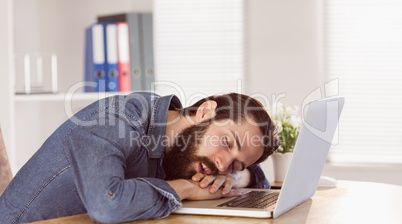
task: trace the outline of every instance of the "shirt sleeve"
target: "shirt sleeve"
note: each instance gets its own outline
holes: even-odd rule
[[[266,178],[264,173],[259,164],[257,165],[253,165],[247,168],[254,174],[254,176],[255,184],[249,187],[252,188],[259,188],[270,189],[271,186]]]
[[[90,127],[77,126],[66,138],[64,144],[64,150],[73,170],[77,191],[89,215],[94,221],[102,223],[118,223],[141,219],[160,218],[166,217],[173,211],[180,207],[181,203],[179,197],[176,193],[164,180],[155,178],[139,178],[125,179],[125,172],[126,160],[129,155],[128,150],[122,147],[130,144],[128,138],[118,138],[119,127],[111,125],[98,125]],[[129,150],[135,150],[135,146],[131,146]],[[128,125],[124,128],[133,128]]]

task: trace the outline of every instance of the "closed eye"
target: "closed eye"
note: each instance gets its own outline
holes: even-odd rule
[[[230,149],[231,149],[231,145],[229,143],[228,138],[229,137],[225,136],[224,141],[225,146],[226,146]]]

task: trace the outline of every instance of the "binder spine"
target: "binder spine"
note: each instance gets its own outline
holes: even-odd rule
[[[128,13],[126,18],[129,28],[129,34],[130,52],[131,82],[131,86],[133,91],[139,90],[143,90],[143,86],[142,75],[143,70],[141,67],[141,48],[140,21],[139,17],[141,16],[137,13]]]
[[[143,52],[142,50],[143,60],[143,69],[144,69],[142,74],[143,76],[143,89],[146,90],[151,90],[152,84],[153,83],[155,79],[154,68],[154,60],[153,37],[153,24],[152,13],[145,13],[147,14],[142,14],[142,36],[143,34],[142,40]]]
[[[127,92],[131,91],[131,87],[130,64],[130,56],[129,51],[130,53],[129,42],[129,33],[128,24],[125,22],[118,22],[117,25],[118,52],[118,56],[119,62],[118,61],[119,77],[119,91],[123,92]]]
[[[104,30],[104,35],[105,53],[105,57],[106,79],[106,91],[113,92],[119,91],[118,90],[118,85],[119,87],[118,80],[119,73],[118,71],[117,38],[117,31],[116,24],[114,23],[105,23],[103,24]]]
[[[100,24],[95,24],[86,29],[86,50],[85,55],[86,60],[85,65],[85,79],[86,83],[84,89],[87,92],[105,92],[105,65],[104,36],[103,26]]]

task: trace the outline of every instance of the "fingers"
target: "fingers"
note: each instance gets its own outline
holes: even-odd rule
[[[199,187],[202,188],[206,188],[211,185],[210,189],[209,187],[209,192],[212,194],[216,193],[221,187],[222,192],[221,190],[222,195],[227,195],[235,184],[237,182],[230,176],[220,175],[214,176],[216,175],[207,175],[200,173],[196,173],[191,179],[195,182],[199,182]]]
[[[192,180],[196,182],[200,182],[206,175],[201,173],[199,173],[195,174],[192,178]]]
[[[200,200],[213,199],[217,199],[223,197],[230,197],[242,195],[242,193],[241,189],[231,189],[226,193],[224,195],[223,190],[229,188],[225,188],[227,184],[217,184],[214,182],[211,186],[210,184],[211,187],[209,188],[202,188],[199,186],[199,182],[192,181],[188,180],[192,183],[193,186],[189,192],[186,198],[186,199],[191,200]],[[212,186],[213,187],[217,187],[217,190],[212,193],[211,190]],[[221,181],[223,178],[221,179],[217,177],[215,178],[218,178],[217,181]]]
[[[234,182],[233,178],[229,177],[228,176],[225,180],[224,189],[223,187],[222,194],[224,195],[228,194],[231,190],[234,184]]]
[[[221,176],[216,176],[214,181],[212,185],[209,190],[210,193],[214,193],[217,192],[218,188],[219,189],[224,183],[226,187],[226,181],[227,177],[225,176],[223,176],[219,175]],[[222,193],[224,194],[223,191]],[[211,180],[210,182],[212,182]],[[231,186],[230,187],[231,189]]]
[[[222,196],[224,197],[230,197],[241,196],[243,193],[241,189],[233,189],[231,190],[226,194]]]
[[[215,184],[215,188],[218,189],[222,185],[221,181],[222,181],[220,176],[206,175],[199,184],[201,188],[205,188],[212,184],[211,189]],[[213,193],[217,192],[216,191],[215,189],[214,192],[210,192]]]
[[[198,182],[199,182],[199,186],[202,188],[205,188],[209,186],[212,182],[216,180],[218,176],[211,175],[207,175],[200,173],[196,173],[192,178],[193,181]]]

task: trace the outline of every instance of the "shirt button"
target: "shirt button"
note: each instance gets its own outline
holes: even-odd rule
[[[114,193],[112,192],[108,192],[107,196],[109,197],[113,197],[114,195]]]

